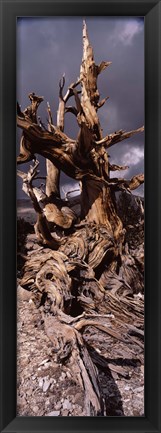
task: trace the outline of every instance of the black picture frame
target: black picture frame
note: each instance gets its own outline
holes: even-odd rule
[[[1,0],[1,50],[1,126],[0,130],[1,138],[0,155],[1,167],[1,191],[0,195],[1,203],[0,240],[1,276],[1,407],[1,432],[53,432],[57,433],[70,432],[84,433],[91,432],[132,432],[146,432],[157,433],[161,432],[161,351],[160,347],[161,327],[160,319],[161,313],[161,251],[161,109],[161,1],[155,0],[146,1],[135,0],[73,1],[48,1],[42,0],[29,1]],[[60,418],[40,417],[16,417],[16,16],[49,16],[51,15],[58,16],[103,16],[144,16],[145,20],[145,218],[145,334],[145,417],[64,417]]]

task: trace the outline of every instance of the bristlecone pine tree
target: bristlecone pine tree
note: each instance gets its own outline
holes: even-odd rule
[[[48,120],[47,129],[37,115],[37,108],[44,98],[32,93],[28,94],[31,104],[22,112],[18,103],[17,124],[23,130],[20,145],[20,153],[17,159],[18,164],[34,161],[27,174],[18,170],[18,174],[23,180],[23,189],[30,197],[37,215],[35,232],[39,242],[44,246],[38,254],[29,255],[24,266],[24,272],[21,282],[22,286],[39,294],[41,307],[47,303],[48,307],[42,311],[45,331],[53,343],[59,362],[66,362],[84,391],[86,416],[105,415],[109,403],[104,401],[99,381],[98,369],[102,362],[97,352],[90,349],[87,336],[85,342],[84,333],[88,329],[88,336],[93,329],[120,341],[128,346],[134,342],[143,348],[143,343],[140,339],[143,334],[143,301],[135,295],[139,292],[143,292],[143,248],[129,250],[125,237],[126,230],[118,214],[115,193],[119,191],[127,191],[128,194],[142,184],[144,180],[143,173],[128,180],[110,177],[110,172],[124,169],[128,167],[109,164],[108,149],[123,140],[143,131],[144,127],[128,132],[121,130],[103,137],[98,115],[99,108],[103,106],[107,98],[100,101],[97,86],[97,76],[112,63],[103,61],[97,66],[94,60],[93,50],[88,38],[86,23],[83,22],[83,55],[80,71],[80,76],[75,83],[72,83],[64,95],[65,76],[59,82],[59,102],[57,114],[57,125],[53,124],[52,115],[49,103],[47,104]],[[61,170],[73,179],[78,180],[81,186],[80,204],[81,212],[79,218],[71,207],[71,202],[60,198],[59,181]],[[64,134],[64,117],[69,111],[77,118],[79,133],[75,140]],[[39,163],[34,154],[43,156],[46,160],[46,191],[33,187],[34,179],[41,178],[37,169]],[[67,104],[71,96],[74,96],[75,107]]]

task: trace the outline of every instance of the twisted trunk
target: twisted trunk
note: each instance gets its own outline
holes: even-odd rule
[[[86,25],[83,23],[83,55],[80,71],[80,79],[70,85],[64,97],[65,76],[59,83],[59,103],[57,115],[57,126],[53,125],[50,104],[47,105],[48,117],[48,129],[43,125],[41,120],[37,121],[37,108],[43,98],[30,93],[31,106],[22,113],[18,105],[17,124],[23,131],[20,147],[20,154],[17,160],[19,164],[35,159],[35,153],[46,158],[47,162],[46,193],[33,186],[33,181],[38,178],[37,161],[27,174],[18,172],[23,180],[23,189],[30,197],[38,217],[35,230],[40,242],[47,247],[36,254],[29,254],[24,269],[24,274],[20,285],[36,292],[41,306],[46,303],[48,313],[46,314],[45,305],[41,308],[45,331],[57,350],[58,362],[68,362],[85,393],[85,403],[87,415],[105,415],[106,409],[99,381],[98,369],[95,364],[100,365],[102,361],[89,349],[84,336],[86,329],[95,328],[114,339],[121,341],[126,345],[135,344],[143,350],[142,335],[143,319],[143,302],[134,298],[134,293],[143,292],[143,248],[129,251],[125,228],[118,214],[115,199],[115,191],[131,191],[143,183],[144,175],[138,175],[129,180],[118,178],[110,178],[110,172],[127,168],[116,164],[110,165],[106,149],[119,142],[143,131],[143,127],[127,132],[120,130],[103,138],[98,115],[99,108],[106,102],[107,98],[100,101],[97,86],[97,77],[112,62],[103,62],[99,65],[95,64],[93,50],[89,42]],[[64,201],[60,199],[60,170],[72,178],[81,182],[81,213],[79,217],[71,207],[70,200]],[[64,118],[68,111],[75,115],[79,126],[79,136],[74,140],[64,134]],[[49,226],[50,221],[54,224],[54,230],[62,231],[58,239],[57,233],[51,233]],[[74,96],[75,106],[65,106],[71,96]],[[81,84],[81,90],[75,89]],[[133,330],[135,337],[130,334]]]

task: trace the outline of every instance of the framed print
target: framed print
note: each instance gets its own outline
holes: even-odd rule
[[[161,432],[160,413],[160,282],[160,147],[160,104],[161,96],[160,69],[161,1],[141,2],[37,2],[2,2],[2,77],[1,81],[2,99],[2,157],[1,252],[2,286],[1,291],[2,341],[1,432],[20,431],[76,431],[80,432],[97,431],[142,431]],[[145,205],[145,231],[144,226],[144,201]],[[145,168],[145,191],[143,188]],[[145,124],[145,146],[143,132]]]

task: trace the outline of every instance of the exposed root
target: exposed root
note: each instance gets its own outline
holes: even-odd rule
[[[85,341],[83,336],[87,329],[96,329],[114,340],[123,342],[128,347],[133,347],[133,344],[138,345],[139,350],[143,350],[143,301],[133,296],[129,297],[126,291],[127,287],[122,280],[121,276],[117,278],[117,274],[106,271],[107,275],[112,284],[117,287],[117,280],[119,286],[120,291],[122,286],[122,295],[109,287],[103,288],[102,284],[95,277],[94,270],[83,260],[89,256],[84,254],[84,248],[80,248],[81,243],[78,242],[78,247],[73,256],[65,254],[60,246],[59,251],[53,251],[47,248],[42,250],[37,254],[30,254],[27,259],[24,268],[24,275],[21,281],[21,285],[34,293],[39,295],[39,304],[44,324],[44,330],[53,344],[53,349],[57,356],[58,362],[66,363],[71,369],[76,380],[84,391],[84,403],[87,416],[101,416],[106,414],[106,409],[102,396],[99,383],[98,372],[96,365],[100,365],[97,358],[92,356],[88,346]],[[76,305],[81,305],[83,313],[73,318],[73,299]],[[70,236],[68,242],[68,249],[72,245],[74,235],[72,235],[70,245]],[[41,299],[45,292],[46,295],[45,302],[42,306]],[[83,239],[77,234],[76,239]]]

